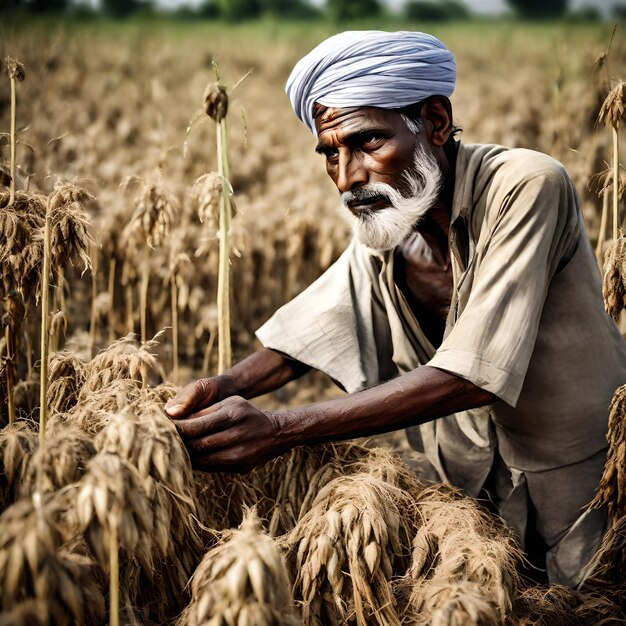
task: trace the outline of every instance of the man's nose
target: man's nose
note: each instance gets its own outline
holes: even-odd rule
[[[353,190],[355,188],[368,182],[367,171],[361,159],[350,150],[340,150],[337,174],[336,185],[340,193]]]

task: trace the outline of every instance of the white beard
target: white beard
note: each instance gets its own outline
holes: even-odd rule
[[[386,183],[370,183],[357,188],[353,191],[344,192],[341,196],[344,217],[351,224],[354,236],[363,244],[378,251],[390,250],[396,247],[410,235],[416,225],[434,205],[437,199],[443,178],[442,172],[432,153],[426,152],[422,146],[418,146],[415,151],[413,167],[408,169],[402,176],[403,182],[408,190],[406,196]],[[389,200],[389,207],[373,211],[363,210],[356,216],[348,209],[348,203],[383,196]]]

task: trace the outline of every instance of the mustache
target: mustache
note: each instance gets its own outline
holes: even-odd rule
[[[396,189],[387,183],[367,183],[341,194],[341,201],[345,207],[352,210],[357,208],[360,215],[368,215],[372,213],[365,205],[384,200],[390,207],[398,205],[416,195],[428,185],[422,172],[431,165],[431,161],[418,151],[416,151],[413,168],[408,168],[400,178],[400,183]]]
[[[359,214],[372,212],[367,207],[361,205],[373,204],[384,199],[390,206],[393,202],[394,190],[389,186],[383,183],[370,183],[341,194],[341,200],[344,206],[349,209],[358,209]]]

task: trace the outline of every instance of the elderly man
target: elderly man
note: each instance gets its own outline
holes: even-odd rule
[[[581,510],[592,498],[605,460],[607,408],[614,390],[626,380],[626,344],[603,309],[597,267],[585,232],[575,188],[560,163],[541,153],[492,145],[463,145],[456,141],[450,101],[455,81],[454,57],[439,40],[420,32],[344,32],[323,42],[296,65],[286,86],[295,113],[317,137],[317,146],[354,228],[354,238],[338,261],[304,292],[282,308],[257,332],[264,347],[224,374],[188,385],[167,407],[198,467],[217,470],[244,470],[302,444],[313,444],[408,428],[409,440],[422,447],[440,479],[475,496],[487,492],[502,517],[511,523],[529,550],[541,552],[551,581],[577,585],[604,531],[604,512]],[[261,411],[247,401],[295,379],[311,367],[323,371],[349,392],[345,397],[290,410]]]

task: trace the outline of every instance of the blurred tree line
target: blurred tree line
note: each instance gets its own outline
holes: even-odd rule
[[[172,12],[179,17],[202,17],[237,21],[268,17],[291,19],[329,19],[336,22],[381,17],[388,13],[384,0],[326,0],[313,4],[311,0],[205,0],[198,7],[184,4]],[[150,0],[0,0],[0,9],[41,13],[71,13],[88,16],[100,13],[119,18],[142,12],[147,13],[160,11],[167,7],[167,2]],[[400,11],[400,17],[413,21],[446,21],[471,18],[471,12],[463,0],[406,0]],[[568,0],[505,0],[516,16],[528,19],[548,19],[566,16],[576,19],[588,21],[601,18],[599,12],[590,6],[574,14],[568,13]],[[619,19],[626,18],[626,4],[613,7],[613,16]]]

